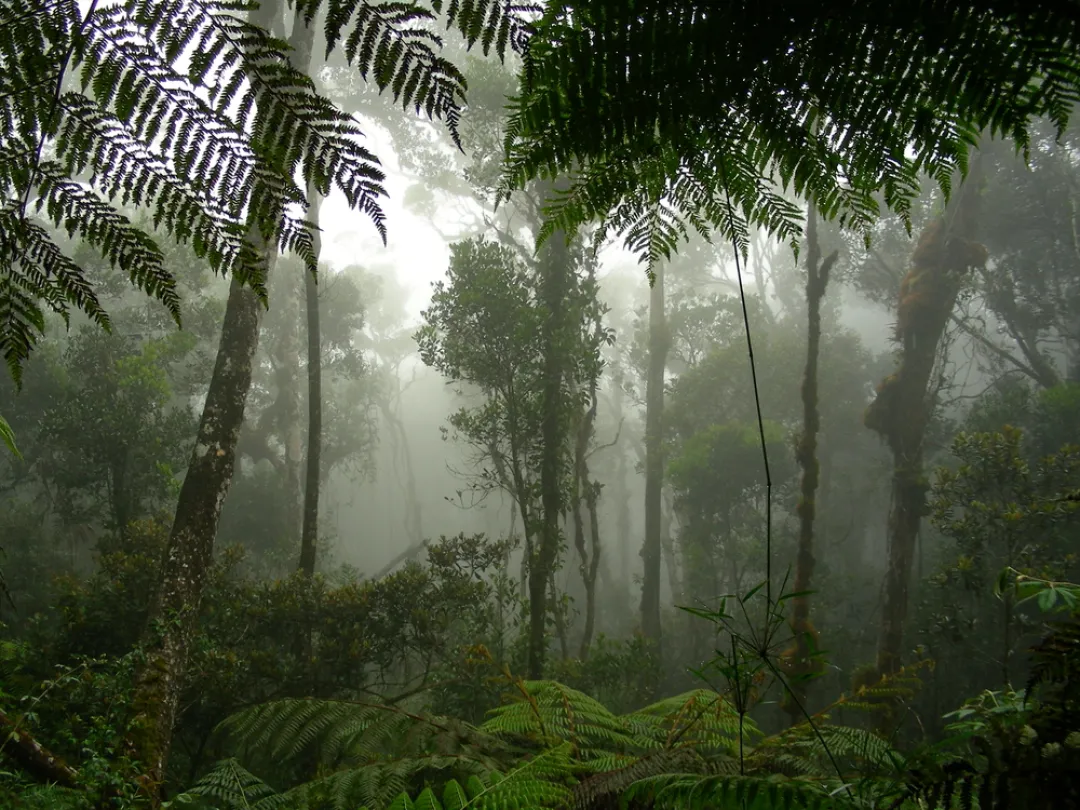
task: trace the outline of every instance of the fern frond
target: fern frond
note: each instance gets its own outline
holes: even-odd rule
[[[811,728],[806,724],[801,724],[772,737],[766,738],[753,752],[754,761],[763,765],[782,764],[791,772],[807,775],[829,773],[837,763],[848,772],[856,772],[863,776],[895,773],[903,766],[903,758],[887,741],[870,731],[858,728],[820,723]]]
[[[980,133],[1006,134],[1026,149],[1030,120],[1046,114],[1062,131],[1080,95],[1080,24],[1072,6],[1039,12],[1014,2],[876,4],[842,0],[797,6],[698,3],[694,0],[644,0],[630,4],[616,0],[565,1],[548,7],[526,50],[522,90],[508,127],[505,190],[522,186],[534,177],[581,174],[580,185],[565,208],[552,210],[567,232],[598,216],[611,219],[628,235],[630,222],[654,236],[633,239],[642,258],[653,261],[681,228],[706,226],[737,242],[748,225],[757,223],[784,239],[798,233],[802,222],[778,191],[809,199],[824,216],[866,230],[878,215],[878,191],[888,207],[907,218],[924,172],[947,188]],[[644,225],[662,201],[674,208],[678,221]]]
[[[528,810],[544,808],[561,808],[566,806],[572,796],[569,784],[575,770],[571,743],[565,743],[544,751],[528,760],[502,777],[494,780],[491,785],[471,798],[470,805],[485,810]]]
[[[1030,694],[1038,685],[1077,683],[1080,679],[1080,620],[1075,618],[1066,622],[1058,622],[1053,625],[1051,632],[1031,649],[1031,667],[1028,678],[1027,689]]]
[[[730,753],[737,750],[740,730],[739,712],[717,692],[701,689],[668,698],[622,717],[637,737],[650,740],[652,745],[668,748],[679,746],[692,748],[703,753]],[[761,732],[750,718],[743,718],[742,732],[748,741],[761,736]]]
[[[384,175],[376,157],[361,145],[363,133],[354,120],[317,92],[311,79],[291,66],[286,45],[246,18],[255,5],[251,0],[121,0],[82,7],[74,0],[0,0],[0,220],[0,308],[2,351],[16,377],[43,325],[39,300],[64,315],[71,304],[102,323],[107,320],[81,271],[43,234],[38,214],[73,237],[87,240],[180,319],[174,281],[165,268],[162,251],[150,235],[133,227],[119,209],[133,206],[151,211],[154,225],[176,241],[187,243],[218,272],[230,273],[265,296],[261,258],[247,239],[252,227],[283,250],[294,251],[314,271],[313,225],[293,215],[310,185],[323,196],[336,189],[386,237]],[[442,42],[428,29],[442,8],[406,1],[328,0],[326,30],[329,48],[340,47],[365,78],[407,106],[447,122],[454,137],[466,84],[458,68],[439,54]],[[450,5],[444,17],[468,38],[500,53],[524,46],[526,8],[489,0]],[[322,0],[303,0],[310,23]]]
[[[737,768],[737,760],[706,760],[690,747],[652,751],[641,756],[613,755],[598,758],[582,763],[585,769],[594,773],[586,777],[574,788],[572,807],[583,808],[613,805],[632,785],[645,779],[670,773],[695,774],[717,773],[726,769],[733,773]]]
[[[595,699],[579,691],[554,681],[517,681],[518,691],[511,702],[491,711],[489,719],[479,727],[483,732],[502,737],[525,737],[547,744],[564,741],[570,744],[576,756],[584,759],[599,753],[630,752],[641,747],[643,741],[631,734],[626,724]]]
[[[806,780],[733,775],[705,776],[690,774],[669,774],[639,781],[629,788],[624,796],[624,800],[643,803],[659,810],[702,810],[706,808],[729,807],[795,810],[832,810],[836,808],[853,808],[859,806],[841,793],[836,793],[820,783]]]
[[[249,810],[274,810],[290,806],[286,797],[275,790],[244,768],[237,760],[230,758],[217,763],[215,767],[183,795],[187,797],[197,797],[212,800],[217,804],[234,808],[245,808]],[[174,801],[183,799],[176,797]]]
[[[482,790],[501,774],[490,762],[464,755],[460,756],[434,756],[406,757],[394,760],[369,762],[341,769],[289,790],[284,794],[289,801],[301,806],[316,806],[327,804],[335,810],[351,810],[356,807],[385,808],[419,784],[445,781],[446,791],[453,794],[455,786],[460,789],[457,779],[464,779],[477,790]]]

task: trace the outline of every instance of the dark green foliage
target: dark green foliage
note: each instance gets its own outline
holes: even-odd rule
[[[879,212],[879,190],[887,205],[906,215],[924,171],[948,189],[955,168],[966,166],[967,150],[983,130],[1010,135],[1024,147],[1030,118],[1045,113],[1061,131],[1080,92],[1079,24],[1074,2],[1057,7],[1023,2],[871,4],[847,0],[792,6],[775,4],[600,0],[549,5],[528,48],[522,91],[508,133],[507,186],[520,186],[538,174],[553,175],[576,166],[581,171],[571,190],[552,207],[548,233],[604,217],[612,229],[625,234],[628,247],[651,261],[667,258],[689,229],[716,230],[745,250],[750,226],[760,225],[789,240],[796,239],[803,211],[779,193],[781,186],[812,202],[827,220],[838,216],[857,228],[870,226]]]
[[[261,761],[269,756],[281,765],[317,748],[320,761],[335,771],[279,793],[298,807],[339,808],[460,807],[463,800],[489,808],[605,808],[619,803],[707,808],[724,799],[754,807],[851,807],[875,793],[886,797],[899,759],[883,740],[860,730],[823,724],[816,732],[805,724],[745,746],[743,758],[738,757],[739,718],[726,698],[703,689],[618,717],[590,697],[555,682],[510,681],[509,704],[496,710],[479,728],[394,705],[311,701],[275,703],[245,712],[226,725]],[[228,785],[238,784],[236,764],[227,761],[214,770],[191,793],[224,796]],[[863,770],[863,778],[834,772],[832,762]],[[755,739],[762,737],[750,721],[744,721],[744,734]]]
[[[316,91],[312,80],[289,65],[287,46],[246,18],[257,4],[244,0],[129,0],[81,9],[74,0],[2,0],[0,8],[0,244],[0,350],[16,378],[45,322],[42,305],[65,316],[74,307],[107,328],[110,322],[93,285],[38,218],[92,245],[180,320],[180,303],[175,282],[150,231],[135,224],[122,210],[142,206],[152,211],[154,227],[188,244],[218,272],[231,272],[265,294],[248,228],[254,228],[282,250],[295,250],[314,273],[313,227],[287,208],[304,202],[308,185],[324,196],[336,188],[385,235],[383,173],[375,156],[359,144],[363,134],[353,119]],[[466,83],[457,67],[437,54],[442,41],[429,30],[437,14],[418,2],[331,1],[325,30],[329,50],[340,43],[349,61],[380,90],[390,90],[402,104],[446,120],[454,133]],[[481,2],[447,9],[447,22],[502,55],[509,45],[520,46],[520,33],[499,3]],[[311,20],[322,2],[313,0],[302,6]]]

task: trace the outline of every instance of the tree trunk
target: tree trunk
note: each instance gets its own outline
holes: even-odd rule
[[[662,486],[661,540],[663,563],[666,570],[672,600],[680,600],[682,595],[682,587],[680,581],[680,571],[672,528],[675,521],[675,511],[673,497],[670,490],[665,490]]]
[[[628,468],[626,456],[625,438],[620,435],[619,443],[612,450],[617,453],[615,479],[615,489],[614,498],[617,510],[616,523],[616,535],[618,540],[621,580],[621,588],[628,588],[631,581],[631,562],[632,548],[630,542],[630,502],[631,498],[628,483]],[[614,416],[621,430],[624,424],[623,401],[624,374],[620,364],[615,366],[613,377],[614,393],[613,398]]]
[[[134,726],[131,734],[134,753],[145,769],[144,787],[151,809],[160,806],[174,726],[177,718],[191,643],[197,630],[199,610],[206,577],[211,566],[220,513],[232,479],[238,438],[243,423],[246,400],[251,383],[253,362],[258,345],[262,306],[255,292],[232,279],[215,365],[206,397],[192,455],[178,498],[175,516],[143,642],[145,660],[136,678],[133,700]],[[261,277],[268,280],[278,257],[276,240],[267,237],[254,222],[248,227],[248,239],[261,258]],[[269,31],[281,14],[281,3],[268,0],[250,11],[251,21]]]
[[[830,271],[838,256],[835,252],[822,262],[817,230],[818,218],[816,210],[811,206],[808,213],[807,228],[808,241],[806,294],[807,310],[807,354],[801,393],[803,408],[803,428],[796,450],[796,458],[801,469],[800,496],[796,509],[799,519],[799,531],[794,588],[796,595],[810,590],[815,561],[813,554],[815,503],[820,471],[817,455],[817,441],[820,425],[818,402],[818,370],[821,334],[821,304],[825,294]],[[793,726],[799,722],[805,709],[807,679],[819,668],[821,662],[811,657],[817,649],[817,632],[809,619],[810,602],[809,595],[797,595],[792,600],[791,628],[794,636],[793,655],[787,663],[788,691],[784,699]]]
[[[596,596],[596,585],[599,562],[599,539],[598,520],[596,512],[598,484],[590,480],[588,461],[588,450],[594,434],[598,403],[597,390],[597,380],[590,381],[590,405],[582,416],[575,445],[574,498],[573,509],[574,539],[579,558],[579,570],[585,591],[585,608],[584,627],[579,649],[579,658],[584,661],[587,657],[595,626]],[[582,512],[583,502],[589,515],[589,539],[586,539],[585,521]]]
[[[422,505],[418,496],[415,473],[407,431],[400,415],[402,395],[400,389],[394,396],[392,401],[380,398],[379,407],[389,428],[388,435],[392,444],[394,469],[400,479],[400,474],[404,472],[405,515],[404,524],[407,536],[412,544],[424,542],[422,523]],[[508,479],[503,475],[500,479],[506,488]],[[497,467],[501,463],[492,455]],[[400,454],[401,468],[397,467]]]
[[[973,242],[977,212],[978,189],[981,184],[980,159],[976,155],[968,178],[956,192],[944,215],[925,228],[912,258],[912,267],[901,285],[896,337],[903,347],[897,370],[878,386],[877,396],[865,413],[865,425],[886,439],[893,456],[892,500],[888,524],[888,546],[884,601],[877,656],[877,671],[882,677],[899,671],[903,649],[903,627],[907,614],[909,581],[920,522],[925,510],[925,498],[928,487],[923,470],[925,432],[935,409],[936,389],[930,389],[939,346],[957,299],[965,272],[986,259],[985,249]]]
[[[307,454],[299,570],[309,577],[314,574],[317,560],[319,504],[321,484],[322,398],[321,372],[322,368],[319,290],[316,276],[306,272],[304,282],[306,299],[307,341],[308,416]],[[321,200],[315,189],[309,185],[309,220],[318,225]],[[321,239],[317,233],[314,246],[315,255],[319,256],[321,252]]]
[[[305,272],[303,281],[306,306],[308,408],[308,422],[302,516],[299,528],[300,550],[298,570],[307,576],[313,576],[317,561],[319,503],[321,484],[322,409],[322,367],[319,293],[317,276]],[[296,70],[311,75],[315,29],[305,21],[305,11],[297,6],[289,42],[291,47],[290,60]],[[307,189],[308,203],[307,219],[319,227],[322,199],[314,185],[309,183]],[[322,249],[321,231],[316,230],[313,241],[313,251],[317,263]],[[297,444],[299,444],[299,414],[297,413]]]
[[[284,448],[284,503],[285,520],[284,535],[290,548],[300,540],[302,529],[302,506],[303,502],[301,469],[303,462],[300,389],[299,385],[300,369],[300,330],[299,281],[290,274],[280,280],[278,304],[283,310],[284,330],[278,343],[276,368],[278,395],[282,402],[280,430]]]
[[[665,313],[664,282],[664,269],[661,264],[656,270],[650,294],[649,323],[649,361],[646,388],[646,405],[645,520],[645,531],[642,556],[644,566],[641,605],[642,633],[659,645],[661,638],[661,616],[660,597],[662,542],[662,505],[663,467],[662,448],[665,371],[669,342]]]
[[[221,509],[232,479],[237,439],[243,422],[246,397],[251,383],[252,365],[258,343],[261,305],[254,292],[233,279],[226,308],[219,349],[198,432],[196,443],[181,489],[149,627],[144,638],[147,659],[137,679],[133,705],[136,716],[135,749],[146,770],[147,788],[152,806],[160,804],[160,789],[165,777],[172,733],[177,714],[191,642],[197,628],[198,612],[207,573],[212,563],[214,543]],[[262,246],[268,269],[276,257],[272,246]]]
[[[546,595],[558,558],[561,536],[559,521],[563,506],[561,472],[566,440],[564,424],[565,398],[564,391],[567,300],[572,287],[571,264],[565,233],[560,230],[553,233],[543,245],[540,258],[541,294],[546,313],[543,331],[544,374],[542,400],[540,487],[542,514],[538,546],[531,561],[529,575],[530,621],[528,663],[529,678],[536,679],[543,677],[547,649],[546,634]],[[538,184],[540,201],[545,203],[552,190],[551,183]]]

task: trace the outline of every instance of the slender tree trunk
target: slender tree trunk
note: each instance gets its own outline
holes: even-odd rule
[[[615,489],[614,499],[617,507],[616,524],[616,532],[618,543],[622,588],[628,587],[631,581],[631,561],[632,547],[630,541],[630,502],[631,498],[628,483],[628,467],[626,457],[625,438],[621,437],[614,450],[617,454]],[[621,364],[615,366],[613,377],[613,383],[615,390],[613,394],[615,417],[621,427],[624,421],[623,404],[623,394],[624,376]]]
[[[283,331],[277,347],[277,373],[278,395],[281,399],[281,435],[284,446],[284,503],[285,521],[284,533],[290,548],[300,540],[302,529],[302,510],[303,502],[301,469],[303,461],[300,378],[300,319],[299,280],[290,274],[280,280],[278,304],[284,312]]]
[[[672,600],[680,600],[682,593],[682,587],[680,581],[680,569],[676,552],[673,531],[673,525],[675,521],[675,513],[673,499],[670,490],[662,489],[661,541],[664,567],[666,571]]]
[[[424,539],[422,524],[422,505],[418,496],[415,473],[407,431],[400,415],[401,397],[400,391],[395,397],[393,402],[381,401],[379,407],[390,429],[389,434],[395,446],[394,459],[395,470],[397,470],[398,456],[399,451],[404,474],[405,514],[405,530],[412,544],[422,543]]]
[[[642,633],[659,645],[661,638],[661,605],[660,598],[662,539],[662,510],[663,464],[662,451],[664,392],[666,361],[670,343],[665,316],[664,269],[661,264],[656,270],[650,294],[649,321],[649,360],[646,390],[645,532],[642,553],[644,568],[641,602]]]
[[[546,634],[546,595],[557,563],[561,537],[559,522],[563,507],[561,472],[566,443],[565,426],[565,360],[567,300],[572,289],[571,264],[565,233],[557,230],[545,242],[540,256],[541,294],[546,313],[543,335],[544,373],[542,396],[540,483],[542,515],[540,523],[539,543],[531,561],[529,576],[530,622],[528,657],[529,678],[536,679],[543,677],[547,649]],[[545,202],[553,189],[551,183],[538,184],[540,203]]]
[[[904,345],[897,371],[879,385],[877,397],[867,410],[864,423],[887,441],[893,456],[892,500],[888,524],[888,547],[884,602],[877,657],[877,672],[884,677],[900,669],[903,649],[903,628],[907,613],[909,579],[928,487],[923,470],[925,434],[935,407],[935,391],[930,389],[939,346],[967,270],[985,260],[985,249],[973,242],[977,213],[978,189],[981,184],[980,159],[976,155],[968,178],[955,193],[944,216],[934,221],[924,230],[912,259],[912,266],[901,287],[896,338]]]
[[[304,281],[306,302],[307,340],[308,418],[306,470],[299,570],[309,577],[314,574],[317,560],[319,504],[321,485],[322,410],[322,363],[319,291],[316,277],[309,273],[305,273]],[[318,224],[321,200],[316,190],[309,185],[309,220]],[[316,234],[315,247],[316,256],[321,254],[321,238]]]
[[[803,428],[796,450],[796,458],[801,469],[800,496],[796,509],[799,519],[799,534],[794,588],[796,595],[810,590],[815,561],[813,554],[815,503],[820,473],[817,455],[817,441],[820,425],[818,402],[818,370],[821,334],[821,306],[826,290],[830,271],[838,256],[835,252],[822,262],[817,229],[818,219],[816,210],[811,206],[808,213],[807,230],[808,241],[806,295],[808,319],[807,324],[807,355],[801,393],[803,408]],[[785,696],[786,706],[793,725],[801,721],[807,695],[806,680],[817,668],[819,662],[811,657],[817,646],[817,632],[809,620],[810,604],[809,595],[797,595],[792,599],[791,629],[794,635],[794,653],[788,664],[789,695]]]
[[[598,522],[596,513],[597,499],[597,483],[590,480],[588,461],[588,450],[593,438],[598,404],[597,391],[597,382],[594,378],[590,384],[590,405],[582,416],[575,445],[574,502],[572,507],[575,545],[579,556],[579,570],[585,591],[585,613],[583,633],[579,649],[579,658],[584,661],[587,657],[595,625],[596,597],[596,585],[600,552]],[[583,503],[589,516],[589,540],[586,539],[585,521],[582,511]]]
[[[591,556],[587,573],[588,580],[593,584],[587,594],[586,614],[583,632],[581,660],[586,660],[595,630],[597,597],[595,584],[600,570],[601,553],[602,549],[600,533],[598,508],[599,482],[593,481],[589,488],[586,499],[589,521]]]
[[[321,482],[322,414],[322,366],[319,293],[317,276],[305,272],[303,284],[306,314],[307,346],[308,423],[302,510],[298,526],[300,540],[299,571],[310,577],[314,574],[317,558],[319,502]],[[298,71],[311,75],[315,29],[305,21],[305,11],[297,6],[289,41],[291,65]],[[313,183],[307,186],[308,220],[319,226],[322,199]],[[296,379],[296,453],[299,458],[299,391]],[[317,263],[322,251],[321,233],[316,230],[313,241],[313,250]],[[295,490],[290,476],[289,496],[296,495],[299,508],[299,461],[297,461]],[[298,346],[293,356],[299,356]]]

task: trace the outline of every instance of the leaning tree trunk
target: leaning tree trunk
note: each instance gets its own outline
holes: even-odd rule
[[[929,389],[941,341],[967,271],[986,262],[986,249],[973,241],[976,226],[980,160],[976,156],[969,179],[961,186],[943,215],[925,227],[912,258],[912,265],[901,286],[895,337],[903,346],[897,370],[878,386],[877,396],[865,413],[865,425],[885,438],[893,456],[892,500],[888,523],[888,553],[884,601],[876,666],[878,676],[887,676],[900,670],[903,647],[903,628],[907,613],[910,574],[928,487],[923,468],[925,435],[935,407],[935,392]]]
[[[137,674],[132,704],[135,717],[131,738],[135,755],[144,767],[144,788],[151,807],[159,806],[192,640],[196,631],[202,594],[211,562],[221,509],[232,479],[238,438],[243,423],[246,400],[251,383],[253,362],[258,345],[262,306],[255,292],[234,279],[230,287],[216,361],[204,405],[192,456],[178,498],[175,516],[143,642],[145,661]],[[277,243],[252,222],[247,236],[261,258],[261,276],[268,279],[277,258]],[[281,3],[268,0],[251,11],[251,21],[269,31],[281,13]]]
[[[567,300],[572,289],[571,262],[565,233],[557,230],[545,241],[540,258],[542,302],[546,311],[542,340],[543,362],[540,479],[540,489],[542,513],[538,547],[530,560],[529,580],[530,618],[528,656],[529,678],[543,678],[547,648],[546,634],[547,592],[558,558],[561,535],[559,521],[563,506],[561,475],[566,442],[564,422],[565,402],[565,357]],[[552,190],[550,183],[539,184],[540,202],[544,203]]]
[[[144,639],[147,659],[137,678],[133,707],[136,714],[136,731],[133,738],[138,757],[146,771],[147,788],[152,806],[159,804],[191,643],[197,627],[198,613],[207,574],[212,563],[214,544],[221,508],[232,479],[237,441],[244,416],[245,401],[251,382],[253,360],[258,344],[261,305],[255,293],[235,280],[231,284],[218,353],[193,452],[180,493],[149,626]],[[267,266],[273,263],[273,248],[264,248]]]
[[[789,714],[793,726],[800,721],[805,710],[807,679],[820,670],[820,661],[816,658],[817,632],[809,618],[810,604],[808,593],[815,564],[813,553],[815,510],[815,499],[819,482],[819,465],[817,455],[817,441],[820,428],[820,416],[818,404],[818,370],[821,335],[821,304],[825,294],[830,271],[838,256],[836,251],[822,262],[818,234],[818,215],[812,205],[808,211],[807,234],[808,241],[806,294],[807,308],[807,355],[801,393],[803,408],[803,429],[796,448],[796,458],[801,469],[800,496],[796,509],[799,519],[799,533],[794,588],[796,595],[792,600],[791,628],[794,636],[793,654],[786,664],[789,687],[782,704]]]
[[[644,565],[641,604],[642,631],[645,637],[659,644],[661,637],[661,610],[660,606],[662,539],[662,498],[663,476],[662,441],[665,373],[669,343],[665,314],[664,269],[662,264],[657,266],[650,294],[649,319],[649,359],[646,386],[645,484],[645,531],[642,555]]]

